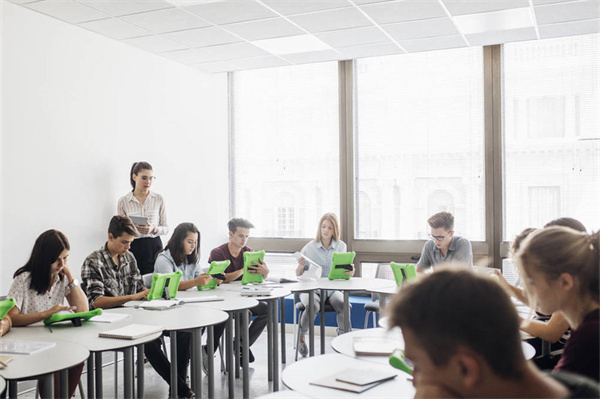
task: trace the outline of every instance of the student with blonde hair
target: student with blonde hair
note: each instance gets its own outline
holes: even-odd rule
[[[347,248],[346,244],[340,240],[340,226],[337,216],[333,213],[326,213],[320,218],[315,239],[304,246],[300,252],[311,260],[317,263],[322,268],[321,277],[327,277],[330,271],[332,262],[332,257],[334,252],[346,252]],[[309,299],[308,294],[302,293],[299,298],[308,311],[303,312],[299,325],[299,343],[300,341],[299,352],[305,358],[309,352],[305,341],[305,336],[308,329],[309,323],[313,323],[314,319],[310,320],[309,309]],[[326,295],[326,303],[330,303],[337,313],[338,332],[345,322],[343,294],[339,291],[327,290]],[[308,269],[309,265],[305,258],[301,257],[298,262],[296,273],[297,276],[301,276]],[[320,296],[316,294],[312,314],[316,316],[320,309]],[[354,275],[354,269],[351,271],[346,271],[345,274]]]
[[[564,348],[562,358],[553,370],[558,371],[569,371],[587,376],[600,382],[599,362],[600,340],[599,302],[600,236],[598,232],[591,235],[561,226],[551,226],[532,233],[524,242],[516,257],[517,264],[521,271],[530,303],[534,305],[544,314],[562,313],[572,329],[571,335]]]

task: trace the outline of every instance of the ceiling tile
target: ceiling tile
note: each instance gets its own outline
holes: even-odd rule
[[[466,47],[467,45],[463,38],[459,34],[454,36],[433,37],[420,39],[402,41],[398,43],[409,53],[427,51],[438,50],[462,47]]]
[[[485,12],[496,11],[514,8],[529,7],[529,0],[488,0],[484,1],[462,0],[441,0],[446,6],[451,15],[459,15],[480,13]]]
[[[496,31],[479,33],[466,35],[466,38],[471,46],[479,46],[492,45],[513,42],[517,41],[532,40],[536,39],[535,28],[523,28],[519,29]]]
[[[78,25],[84,28],[117,40],[151,35],[153,33],[144,29],[128,23],[116,18],[110,18],[110,19],[88,22],[80,24]]]
[[[215,24],[224,24],[262,19],[267,18],[276,17],[277,15],[262,5],[253,0],[226,0],[186,7],[186,9],[195,14]]]
[[[148,36],[137,38],[122,40],[126,43],[145,50],[152,52],[158,53],[177,50],[185,49],[186,47],[179,43],[177,43],[162,36],[158,35]]]
[[[21,4],[31,3],[40,0],[7,0],[10,2],[16,4],[23,5]]]
[[[228,62],[222,62],[218,61],[220,62],[216,62],[202,63],[193,65],[194,68],[200,70],[204,72],[215,73],[235,71],[240,70],[240,68],[233,64]]]
[[[600,18],[599,17],[600,6],[597,0],[593,1],[580,1],[555,4],[535,7],[535,12],[538,25],[541,25],[579,20],[594,19]]]
[[[393,0],[354,0],[354,3],[358,5],[367,4],[378,3],[391,1]]]
[[[341,50],[343,54],[343,59],[349,59],[380,56],[395,54],[401,54],[405,52],[395,44],[390,42],[391,43],[384,43],[369,45],[346,47]]]
[[[157,10],[162,9],[172,8],[174,5],[162,0],[143,0],[145,1],[134,0],[77,0],[78,2],[89,6],[102,12],[112,16],[120,16]]]
[[[303,34],[305,32],[283,18],[273,18],[247,22],[231,24],[224,26],[227,30],[236,34],[250,41]]]
[[[539,26],[540,39],[551,38],[578,35],[600,33],[600,20],[596,19],[589,19],[591,20],[577,21],[547,25],[543,25]]]
[[[406,0],[398,1],[378,3],[362,6],[361,7],[374,21],[380,24],[409,21],[415,20],[447,17],[446,13],[437,0],[424,0],[418,1]]]
[[[398,41],[402,40],[433,37],[440,36],[458,35],[459,33],[454,24],[449,18],[441,18],[437,19],[433,19],[398,23],[394,24],[384,25],[381,27],[392,36],[393,39]]]
[[[161,53],[161,55],[172,60],[186,64],[194,64],[206,60],[206,52],[202,51],[202,49],[184,49],[186,50],[181,50],[165,52]]]
[[[311,1],[303,0],[263,0],[263,3],[275,10],[277,12],[283,15],[292,15],[325,10],[348,7],[353,6],[346,0],[309,0]]]
[[[183,44],[190,48],[210,46],[232,43],[243,41],[235,36],[218,27],[207,27],[203,28],[182,31],[165,34],[165,37]]]
[[[246,58],[270,55],[267,52],[249,43],[244,42],[240,43],[229,44],[218,46],[206,47],[201,49],[205,55],[204,62],[221,61],[227,61],[238,58]]]
[[[247,69],[268,68],[275,67],[288,66],[291,64],[280,58],[272,56],[266,57],[260,57],[240,59],[230,61],[242,69]]]
[[[534,6],[551,4],[569,2],[574,1],[576,0],[533,0],[533,4]]]
[[[366,26],[372,25],[370,21],[362,14],[354,8],[346,8],[344,9],[332,10],[294,16],[290,17],[291,20],[310,32],[319,32]]]
[[[175,8],[125,16],[121,17],[126,21],[140,26],[156,33],[163,33],[203,27],[209,26],[210,24],[191,14],[181,9]]]
[[[62,1],[42,1],[34,3],[25,4],[24,7],[37,11],[73,24],[109,18],[109,16],[87,6],[68,0],[64,0]]]
[[[321,50],[323,51],[308,52],[304,53],[290,54],[283,56],[283,58],[294,64],[299,64],[330,61],[341,59],[343,58],[342,54],[334,50]]]
[[[323,41],[333,47],[340,47],[355,46],[386,42],[390,42],[389,38],[379,29],[373,26],[368,27],[354,28],[320,33],[315,35],[316,36]]]
[[[484,32],[511,30],[534,27],[531,10],[528,6],[523,8],[511,9],[496,11],[474,14],[467,14],[454,17],[453,20],[463,34],[474,34]]]

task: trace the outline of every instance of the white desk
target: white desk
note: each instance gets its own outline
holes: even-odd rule
[[[43,398],[54,398],[53,382],[54,383],[53,373],[61,371],[61,395],[67,396],[68,384],[67,370],[72,367],[85,361],[89,355],[88,349],[79,344],[60,340],[50,339],[46,336],[29,339],[24,338],[19,335],[19,330],[25,327],[14,327],[4,339],[8,340],[51,341],[56,345],[34,354],[26,355],[10,354],[13,358],[6,368],[0,370],[0,376],[9,382],[9,398],[17,398],[17,381],[22,380],[36,378],[44,381],[43,390],[39,395]]]
[[[286,367],[282,374],[282,380],[287,387],[303,395],[316,398],[339,398],[343,397],[378,398],[413,398],[416,390],[408,379],[409,375],[388,365],[381,365],[339,354],[328,354],[304,359]],[[359,394],[318,386],[310,385],[310,381],[342,371],[347,368],[377,370],[384,372],[396,371],[398,376],[392,380],[384,382],[366,391]]]
[[[379,300],[379,309],[380,319],[385,313],[387,302],[387,297],[394,295],[400,291],[400,287],[394,284],[395,285],[383,287],[372,287],[366,290],[371,293],[379,294],[380,299]]]

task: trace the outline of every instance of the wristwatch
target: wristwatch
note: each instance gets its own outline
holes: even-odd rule
[[[78,279],[74,279],[71,283],[68,284],[68,286],[70,289],[76,286],[79,287],[80,285],[80,283]]]

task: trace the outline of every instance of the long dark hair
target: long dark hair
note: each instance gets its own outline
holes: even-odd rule
[[[53,229],[43,232],[36,240],[31,255],[27,263],[16,271],[13,277],[14,278],[26,271],[30,273],[31,278],[30,289],[36,290],[38,294],[43,294],[51,288],[51,266],[59,257],[64,250],[70,250],[70,245],[68,239],[62,232]]]
[[[135,189],[136,183],[132,176],[135,174],[136,175],[142,170],[153,170],[152,166],[148,162],[140,161],[141,162],[137,162],[133,163],[130,174],[129,173],[130,181],[131,185],[133,189],[131,190],[134,191]]]
[[[194,264],[198,263],[200,256],[200,233],[197,227],[192,223],[180,223],[175,229],[168,243],[165,248],[165,250],[170,250],[170,253],[177,266],[181,265],[185,263],[190,264]],[[198,239],[195,250],[189,255],[185,255],[183,247],[183,242],[188,233],[198,233]]]

